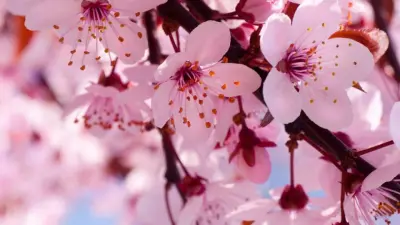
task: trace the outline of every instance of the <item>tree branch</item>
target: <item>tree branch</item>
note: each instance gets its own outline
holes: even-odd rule
[[[146,11],[143,16],[145,28],[146,28],[147,38],[149,49],[149,57],[148,59],[150,63],[155,64],[161,64],[162,60],[162,57],[160,45],[157,38],[155,36],[155,32],[157,28],[155,19],[154,10],[149,10],[151,11]]]
[[[164,156],[166,161],[166,170],[164,176],[166,178],[167,182],[168,183],[176,185],[178,191],[183,201],[186,202],[186,198],[184,194],[180,189],[178,184],[180,183],[181,179],[181,177],[178,169],[176,164],[175,155],[175,148],[173,144],[169,133],[161,129],[159,129],[160,132],[162,136],[162,143],[164,152]]]

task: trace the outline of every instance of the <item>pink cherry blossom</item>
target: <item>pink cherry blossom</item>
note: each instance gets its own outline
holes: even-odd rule
[[[71,56],[68,65],[79,64],[83,71],[86,67],[87,60],[101,60],[100,50],[106,52],[111,62],[112,57],[111,53],[115,53],[123,62],[130,63],[134,63],[143,57],[145,49],[147,48],[144,29],[140,27],[135,23],[131,21],[129,17],[139,17],[140,13],[155,7],[165,2],[165,0],[152,0],[144,2],[137,0],[133,1],[129,0],[80,0],[76,1],[62,0],[36,0],[26,14],[26,26],[32,30],[45,30],[53,28],[60,35],[59,42],[71,44],[71,48],[70,52]],[[84,45],[83,53],[83,57],[77,59],[74,57],[79,45]],[[96,43],[96,49],[90,52],[87,48],[92,40]]]
[[[161,127],[171,118],[177,132],[181,134],[188,140],[200,142],[208,139],[212,131],[215,124],[215,117],[218,113],[216,108],[218,102],[225,97],[232,97],[232,101],[236,101],[233,97],[253,92],[259,87],[261,80],[259,76],[251,69],[241,64],[225,63],[219,62],[227,51],[229,47],[230,39],[229,29],[222,23],[211,21],[207,21],[196,28],[188,37],[185,51],[170,55],[159,67],[155,78],[158,83],[155,87],[155,92],[152,102],[153,113],[156,126]]]
[[[287,186],[283,191],[277,190],[269,191],[273,199],[260,199],[244,204],[234,211],[228,214],[227,216],[230,220],[238,222],[241,221],[254,221],[254,224],[259,225],[266,223],[277,224],[291,224],[295,225],[318,224],[323,224],[323,222],[328,220],[317,210],[310,210],[304,207],[307,205],[309,199],[302,189],[301,184],[291,188]],[[284,196],[289,194],[289,195],[293,195],[288,198]],[[289,209],[285,207],[290,206]]]
[[[302,110],[317,124],[326,128],[336,130],[348,126],[352,120],[352,115],[349,98],[344,90],[352,85],[354,81],[364,80],[370,73],[374,64],[373,56],[365,46],[353,40],[344,38],[328,39],[334,32],[338,30],[341,18],[339,8],[336,1],[316,1],[306,0],[298,8],[292,21],[284,14],[273,14],[267,21],[261,35],[261,50],[268,61],[274,66],[264,83],[263,92],[265,100],[273,116],[282,123],[289,123],[296,119]],[[282,36],[282,32],[288,34]]]
[[[353,185],[353,193],[347,196],[344,203],[345,205],[346,214],[348,221],[352,224],[363,224],[362,222],[369,225],[375,224],[377,219],[383,219],[388,220],[390,216],[396,213],[398,209],[396,196],[398,192],[382,185],[386,182],[391,181],[399,174],[400,169],[400,165],[397,161],[396,163],[378,168],[365,178],[361,183],[357,183]],[[400,182],[396,178],[395,181]]]
[[[111,86],[99,84],[92,84],[88,87],[86,89],[88,93],[77,96],[68,106],[65,110],[65,114],[67,115],[74,111],[79,107],[86,105],[88,105],[82,117],[85,127],[89,129],[96,129],[97,131],[113,129],[114,125],[120,130],[125,131],[135,132],[143,130],[145,125],[150,119],[148,115],[150,114],[150,110],[144,101],[150,97],[152,87],[143,85],[130,87],[126,84],[121,83],[117,75],[112,75],[104,80],[116,80],[114,84],[111,82]],[[76,118],[75,122],[79,122],[81,119],[77,117]]]
[[[261,128],[256,125],[255,126],[251,124],[251,119],[246,120],[249,127],[238,127],[234,125],[230,128],[227,139],[224,143],[226,144],[230,155],[229,159],[235,166],[240,175],[252,182],[261,184],[267,181],[271,172],[271,164],[269,154],[267,148],[276,147],[276,144],[269,139],[275,139],[279,129],[272,126]]]
[[[250,192],[246,193],[242,191],[244,189],[251,190],[252,186],[245,182],[239,183],[240,182],[232,184],[216,183],[210,183],[205,185],[204,192],[190,198],[178,217],[177,225],[193,225],[197,224],[202,225],[206,225],[210,224],[221,225],[228,224],[225,215],[234,209],[235,207],[244,203],[253,196]]]

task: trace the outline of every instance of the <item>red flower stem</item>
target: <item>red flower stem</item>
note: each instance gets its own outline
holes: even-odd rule
[[[176,34],[177,46],[180,53],[181,50],[181,46],[180,42],[179,29],[177,29],[175,33]]]
[[[390,146],[394,144],[393,140],[389,141],[388,141],[372,147],[356,152],[356,155],[361,156],[375,151],[381,149],[385,147]]]
[[[179,52],[180,50],[175,41],[171,33],[169,34],[168,35],[168,36],[173,47],[175,52]]]
[[[172,214],[169,198],[168,193],[170,189],[170,184],[168,181],[165,185],[164,198],[166,205],[167,212],[169,219],[171,223],[171,225],[175,225],[175,222]]]
[[[179,187],[179,184],[181,180],[181,177],[178,169],[176,163],[176,158],[174,152],[175,152],[175,148],[173,144],[169,133],[162,129],[159,129],[160,132],[162,136],[162,142],[166,164],[166,170],[164,176],[167,182],[168,183],[176,185],[178,191],[180,195],[183,202],[186,203],[186,197],[185,195]]]
[[[296,150],[292,149],[290,151],[289,149],[290,159],[290,185],[293,189],[294,187],[295,181],[294,164],[294,151]]]
[[[246,114],[244,110],[242,98],[240,95],[239,97],[237,97],[239,107],[240,117],[241,115],[240,121],[242,125],[242,129],[248,129],[248,128],[245,118],[246,118]]]
[[[344,188],[345,183],[345,179],[346,173],[344,172],[342,172],[341,185],[341,194],[340,203],[341,219],[341,224],[348,224],[346,218],[344,207],[345,195],[345,186]]]

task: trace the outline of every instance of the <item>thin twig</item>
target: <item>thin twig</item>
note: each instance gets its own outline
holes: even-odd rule
[[[179,52],[180,51],[178,46],[175,41],[171,33],[169,34],[168,35],[168,36],[173,47],[175,52]]]
[[[390,146],[394,144],[393,140],[389,141],[388,141],[372,147],[356,152],[356,155],[361,156],[375,151],[381,149],[385,147]]]
[[[340,203],[341,219],[341,224],[347,224],[346,216],[344,208],[345,194],[345,179],[346,173],[344,172],[342,172],[341,185],[341,192]]]
[[[160,132],[162,136],[162,143],[164,152],[164,156],[166,161],[166,169],[164,177],[166,178],[167,182],[168,182],[177,186],[177,189],[180,195],[183,202],[186,202],[186,198],[185,195],[179,187],[179,184],[181,180],[181,175],[180,177],[179,171],[176,164],[176,158],[174,154],[175,148],[173,144],[169,133],[161,129],[159,129]]]
[[[171,223],[171,225],[175,225],[175,222],[172,214],[171,207],[169,199],[169,197],[168,193],[170,189],[170,184],[168,181],[165,185],[164,195],[164,199],[166,204],[167,213],[170,221]]]

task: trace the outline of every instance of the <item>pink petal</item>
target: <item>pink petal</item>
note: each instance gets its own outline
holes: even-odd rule
[[[320,211],[314,210],[309,210],[306,209],[299,211],[295,214],[295,218],[292,220],[295,221],[296,225],[300,225],[319,224],[324,224],[325,221],[325,224],[328,220],[327,218],[322,216]]]
[[[86,88],[86,89],[88,92],[94,95],[104,97],[113,97],[120,93],[119,92],[116,88],[112,87],[105,87],[97,84],[93,84]]]
[[[264,220],[271,224],[275,224],[290,225],[292,224],[291,215],[290,217],[291,211],[287,210],[277,210],[279,211],[274,211],[265,215],[265,216]]]
[[[176,53],[168,56],[166,60],[159,66],[155,75],[155,80],[158,81],[165,81],[169,79],[170,77],[174,76],[178,69],[182,67],[187,60],[189,60],[189,56],[185,53],[183,52],[179,52],[181,53]]]
[[[341,17],[340,8],[337,1],[325,0],[305,0],[298,8],[294,16],[292,25],[293,27],[293,38],[296,38],[296,46],[307,47],[311,45],[319,44],[323,41],[327,40],[331,34],[338,30],[341,21]]]
[[[302,184],[303,188],[307,191],[313,191],[320,190],[321,188],[318,176],[320,173],[322,165],[320,162],[321,160],[316,157],[310,157],[302,155],[299,155],[297,151],[296,150],[295,165],[295,169],[296,167],[295,174],[296,182]],[[313,169],[311,170],[310,171],[309,165],[313,165]],[[312,151],[316,152],[316,150],[312,148]]]
[[[217,123],[214,135],[216,141],[220,142],[224,141],[227,135],[229,129],[233,124],[233,116],[239,112],[239,109],[238,104],[232,103],[228,101],[222,101],[220,107],[218,107],[217,118]]]
[[[6,1],[6,9],[13,14],[22,16],[27,14],[32,7],[37,4],[43,0],[19,0],[17,1]]]
[[[264,103],[258,99],[253,93],[249,94],[242,95],[243,107],[246,112],[265,112],[268,110]],[[268,137],[270,137],[269,135]]]
[[[389,122],[390,133],[397,147],[400,148],[400,102],[396,102],[393,106],[393,107],[390,114],[390,124]]]
[[[374,62],[373,56],[366,47],[358,42],[345,38],[334,38],[326,41],[326,45],[321,45],[316,55],[321,57],[322,68],[316,70],[316,76],[330,88],[346,88],[352,86],[354,81],[361,81],[367,79],[372,73]]]
[[[244,159],[243,160],[242,154],[237,155],[235,158],[236,165],[240,173],[246,178],[251,181],[255,183],[261,184],[265,182],[266,182],[270,175],[271,171],[271,164],[270,160],[269,155],[266,149],[258,147],[254,148],[255,154],[255,160],[256,158],[255,165],[252,167],[248,166]]]
[[[144,101],[150,98],[154,95],[154,88],[150,86],[146,86],[142,85],[141,86],[131,87],[126,90],[119,93],[116,97],[116,101],[122,104],[130,105],[131,104],[144,103]]]
[[[122,62],[129,64],[135,63],[143,57],[146,49],[147,49],[147,41],[145,35],[146,33],[144,29],[140,27],[129,19],[110,19],[114,17],[109,17],[110,20],[114,25],[105,30],[104,35],[104,39],[103,43],[104,47],[109,49],[111,52],[115,53]],[[126,26],[120,26],[120,24],[124,24]]]
[[[187,120],[187,123],[180,114],[174,116],[174,120],[176,131],[183,136],[185,142],[193,144],[197,144],[206,142],[210,136],[210,135],[213,130],[214,122],[212,116],[211,118],[211,113],[207,113],[206,111],[211,112],[211,109],[207,110],[208,109],[199,109],[197,105],[194,101],[189,101],[185,105],[181,107],[183,108],[184,116]],[[201,118],[199,115],[200,113],[204,113],[205,117]]]
[[[322,189],[326,194],[328,198],[334,202],[336,202],[340,200],[341,183],[340,184],[341,178],[341,172],[334,166],[330,163],[325,161],[322,161],[322,167],[320,167],[319,179]]]
[[[62,27],[66,26],[67,27],[79,21],[78,13],[81,11],[81,6],[79,1],[51,0],[44,0],[39,2],[33,7],[26,16],[25,24],[28,29],[33,30],[44,30],[51,29],[55,25]]]
[[[119,9],[123,12],[127,10],[128,10],[133,13],[142,12],[152,9],[158,6],[159,5],[163,4],[168,1],[166,0],[150,0],[146,1],[140,0],[113,0],[111,3],[114,8],[118,8]]]
[[[261,50],[263,54],[270,64],[274,66],[283,58],[285,54],[287,49],[290,45],[291,22],[290,18],[286,15],[282,13],[277,13],[272,15],[268,18],[264,27],[261,32],[261,38],[260,36],[261,46]]]
[[[171,80],[168,81],[163,83],[159,85],[159,86],[155,91],[151,104],[151,108],[153,109],[154,124],[158,127],[163,127],[166,122],[172,117],[171,112],[169,109],[170,107],[169,102],[171,97],[170,96],[171,92],[175,85],[175,82]]]
[[[150,65],[148,66],[139,66],[129,67],[124,69],[123,73],[128,79],[128,80],[139,84],[140,85],[145,84],[143,85],[147,85],[155,81],[154,76],[157,70],[157,66],[155,65]]]
[[[256,22],[260,22],[262,23],[270,16],[273,11],[273,6],[271,2],[263,0],[248,0],[244,6],[243,11],[249,13],[251,13],[254,17]]]
[[[245,94],[251,93],[255,91],[260,87],[261,83],[261,79],[259,75],[253,70],[248,67],[241,64],[227,63],[219,63],[214,66],[210,68],[203,79],[204,83],[211,88],[214,92],[218,94],[222,94],[226,97],[230,97],[239,96]],[[212,70],[213,76],[208,75]]]
[[[400,162],[397,162],[392,164],[378,168],[368,175],[363,181],[361,190],[364,191],[368,191],[374,189],[376,189],[386,182],[393,180],[396,176],[400,174]]]
[[[205,65],[217,62],[222,59],[224,55],[228,50],[230,46],[230,41],[231,37],[229,29],[225,24],[219,22],[213,21],[207,21],[202,23],[194,30],[190,34],[187,40],[187,45],[185,51],[190,54],[193,61],[199,61],[200,65]]]
[[[75,110],[80,107],[88,103],[94,96],[90,93],[86,93],[75,97],[72,102],[68,103],[64,108],[63,112],[63,116],[67,116]]]
[[[201,214],[200,214],[202,210],[203,204],[203,196],[196,196],[190,198],[180,213],[177,220],[177,225],[189,225],[194,224],[197,219]]]
[[[264,82],[263,93],[264,99],[266,103],[268,108],[273,116],[276,120],[282,123],[289,123],[293,121],[300,115],[302,104],[299,93],[295,89],[287,74],[284,74],[278,71],[274,67],[270,72]]]
[[[345,91],[325,90],[321,88],[321,89],[310,84],[307,86],[305,86],[300,89],[300,93],[302,97],[303,105],[303,110],[311,120],[320,126],[332,130],[337,130],[349,127],[353,119],[353,113],[350,101]]]
[[[252,201],[247,203],[240,206],[234,211],[230,213],[225,217],[230,220],[250,220],[248,221],[255,220],[262,220],[268,212],[278,205],[275,201],[267,199],[260,199],[258,200]]]

